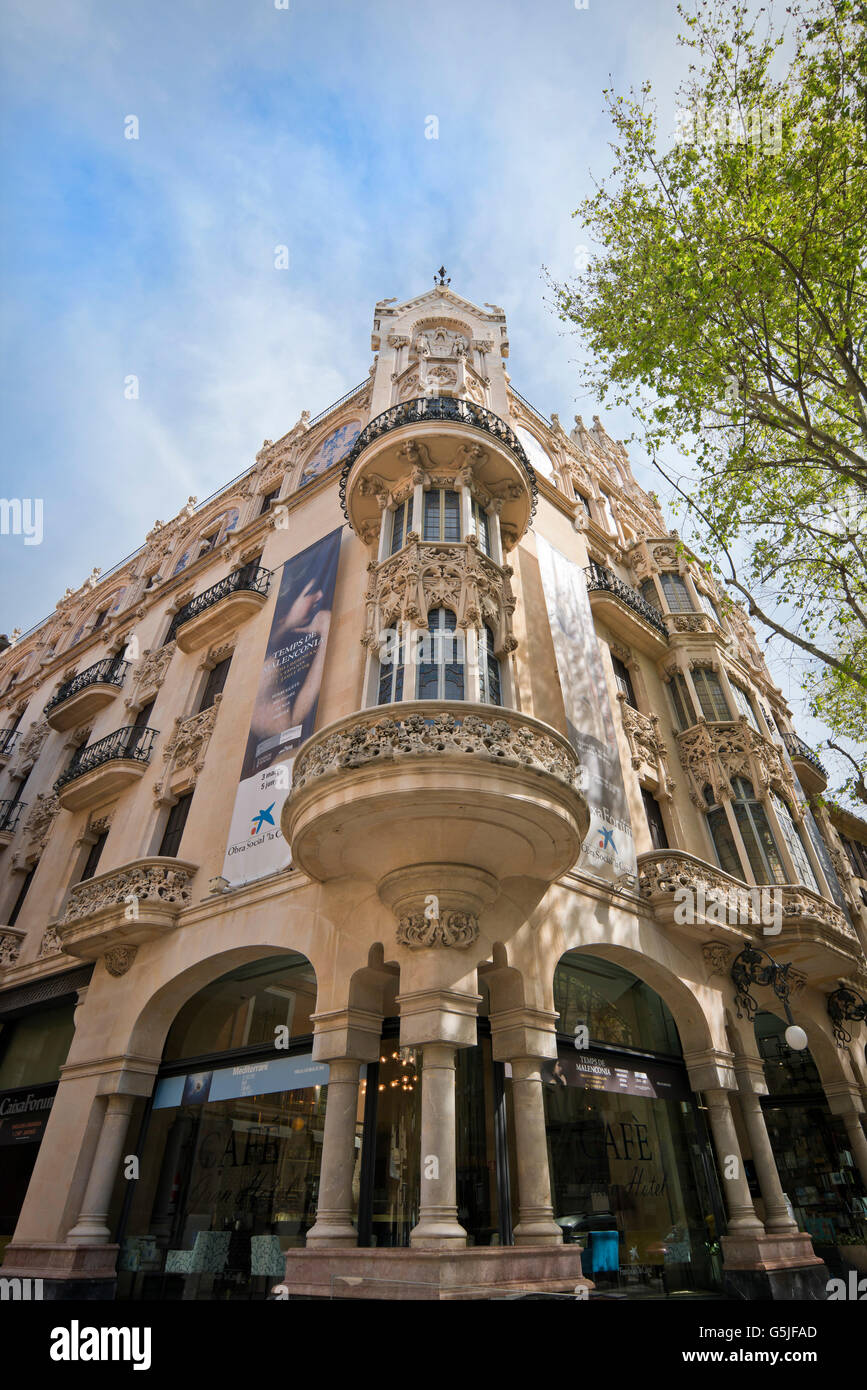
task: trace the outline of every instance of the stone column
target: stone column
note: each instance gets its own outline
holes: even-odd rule
[[[410,1245],[415,1248],[462,1248],[466,1246],[466,1232],[457,1219],[456,1180],[455,1044],[442,1042],[426,1042],[422,1049],[420,1189],[420,1219],[410,1234]]]
[[[512,1060],[512,1093],[516,1143],[519,1220],[514,1230],[514,1244],[519,1245],[549,1245],[562,1243],[562,1231],[554,1220],[543,1100],[542,1059],[526,1057]]]
[[[763,1235],[764,1228],[755,1211],[745,1173],[743,1160],[731,1112],[728,1090],[714,1089],[703,1092],[709,1115],[709,1121],[717,1154],[717,1159],[728,1216],[728,1231]],[[727,1177],[727,1169],[731,1169],[730,1159],[735,1159],[733,1174]]]
[[[757,1059],[751,1063],[746,1059],[738,1059],[736,1065],[741,1109],[749,1140],[765,1210],[765,1227],[767,1231],[797,1231],[797,1224],[789,1214],[782,1188],[760,1101],[760,1094],[767,1094],[762,1063]]]
[[[352,1222],[352,1181],[355,1164],[355,1138],[360,1068],[360,1061],[350,1058],[338,1058],[330,1061],[316,1222],[306,1235],[306,1247],[357,1246],[357,1231]]]
[[[865,1186],[867,1186],[867,1137],[864,1132],[860,1114],[854,1110],[844,1112],[843,1117],[855,1160]]]
[[[132,1094],[114,1093],[108,1096],[100,1135],[78,1221],[67,1236],[67,1245],[102,1245],[111,1242],[111,1232],[107,1224],[111,1196],[125,1144],[130,1116],[135,1098]]]

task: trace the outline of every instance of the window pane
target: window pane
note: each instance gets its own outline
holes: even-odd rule
[[[158,854],[173,857],[177,856],[192,798],[193,793],[188,793],[178,799],[176,803],[171,809]]]
[[[695,715],[690,697],[683,677],[679,674],[674,676],[669,685],[669,690],[675,712],[678,728],[682,731],[695,723]]]
[[[640,587],[641,596],[653,607],[658,611],[661,611],[660,603],[657,589],[653,579],[648,579],[643,582]]]
[[[782,863],[763,808],[758,802],[736,801],[734,805],[734,812],[747,852],[752,870],[757,883],[784,883],[786,879]]]
[[[422,699],[438,699],[438,666],[429,664],[423,664],[418,667],[417,698]]]
[[[457,541],[461,539],[460,522],[460,502],[459,493],[452,491],[444,491],[444,527],[443,540],[450,541]]]
[[[754,710],[750,699],[746,691],[736,683],[732,683],[732,686],[739,715],[742,714],[746,716],[753,728],[758,729],[758,726]]]
[[[717,857],[722,870],[739,879],[743,878],[744,873],[733,836],[724,810],[720,808],[708,813],[707,820]]]
[[[690,612],[694,611],[687,586],[683,578],[679,575],[669,572],[663,572],[660,576],[664,592],[669,608],[672,612]]]
[[[199,709],[200,713],[208,709],[213,705],[217,695],[222,694],[231,661],[231,656],[217,664],[209,674]]]
[[[647,790],[642,787],[641,792],[653,847],[656,850],[663,850],[668,848],[668,842],[660,807],[655,797]]]
[[[697,668],[693,674],[693,680],[700,704],[703,717],[711,721],[729,721],[730,713],[717,674],[708,668]]]
[[[706,613],[719,625],[720,620],[716,606],[710,596],[698,588],[697,590],[699,601]]]
[[[792,818],[787,805],[779,796],[773,793],[774,805],[781,830],[786,841],[798,877],[798,881],[817,892],[819,888],[797,827]]]
[[[439,490],[430,490],[424,496],[424,523],[423,538],[427,541],[436,541],[440,539],[440,499],[441,495]]]
[[[637,703],[630,675],[628,669],[618,657],[612,657],[615,679],[618,688],[626,697],[627,704],[637,709]]]

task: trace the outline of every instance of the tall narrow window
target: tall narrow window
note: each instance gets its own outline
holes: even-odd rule
[[[403,698],[405,666],[405,638],[402,633],[399,642],[395,640],[395,635],[391,633],[391,640],[388,645],[381,648],[377,704],[400,702]]]
[[[615,679],[618,690],[624,694],[629,705],[634,708],[638,708],[634,689],[629,671],[625,664],[618,658],[612,655],[612,661]]]
[[[722,722],[731,720],[731,715],[718,676],[714,671],[706,667],[697,667],[693,672],[693,681],[699,701],[703,717],[708,720]]]
[[[658,802],[651,792],[642,788],[641,793],[651,838],[651,842],[655,850],[664,850],[669,847],[661,810]]]
[[[698,588],[697,589],[698,600],[705,611],[713,620],[718,625],[720,625],[720,619],[718,610],[714,602],[707,593]]]
[[[646,579],[640,586],[639,592],[646,602],[658,611],[662,612],[659,599],[657,587],[652,579]]]
[[[502,704],[501,691],[500,666],[494,654],[494,637],[491,629],[486,624],[479,633],[479,660],[481,683],[481,693],[483,702],[498,705]]]
[[[200,713],[210,708],[218,695],[222,693],[231,663],[231,655],[215,665],[209,673],[198,711]]]
[[[732,784],[735,795],[733,810],[749,859],[754,878],[758,884],[786,883],[786,878],[784,867],[763,806],[756,798],[752,784],[744,778],[734,778]]]
[[[696,717],[693,705],[685,679],[682,674],[676,673],[669,682],[669,692],[675,714],[678,731],[682,731],[696,723]]]
[[[98,611],[95,617],[92,626],[92,630],[94,631],[100,628],[104,623],[109,612],[108,608]]]
[[[739,715],[745,715],[751,725],[754,729],[758,730],[758,725],[751,698],[745,689],[736,683],[732,682],[732,689]]]
[[[269,511],[272,505],[276,502],[279,497],[280,491],[279,487],[262,496],[259,515],[262,515]]]
[[[820,890],[798,829],[792,817],[787,804],[778,794],[772,793],[774,807],[783,837],[789,850],[799,882],[816,892]]]
[[[488,516],[478,501],[474,498],[471,504],[473,527],[479,542],[479,547],[485,555],[490,556],[491,551],[490,542],[490,524]]]
[[[704,797],[709,807],[707,814],[707,823],[716,855],[721,869],[735,878],[742,879],[744,875],[744,870],[730,825],[723,807],[714,805],[715,797],[709,785],[704,790]]]
[[[576,492],[576,499],[582,507],[585,513],[588,517],[592,516],[591,508],[589,499],[583,493]]]
[[[95,875],[100,858],[108,836],[108,829],[100,834],[91,846],[79,881],[83,882]]]
[[[412,528],[413,499],[411,495],[394,510],[392,520],[392,530],[390,554],[394,554],[403,547],[405,536]]]
[[[459,541],[461,537],[460,516],[460,498],[458,492],[445,489],[433,489],[424,494],[424,541]]]
[[[149,727],[149,722],[155,702],[155,697],[138,711],[135,716],[131,731],[129,735],[126,752],[128,757],[135,757],[139,748],[144,746],[148,736],[146,731]]]
[[[689,590],[684,579],[679,574],[672,572],[661,572],[660,579],[666,601],[671,612],[693,612],[694,610]]]
[[[194,793],[190,792],[179,797],[175,805],[171,808],[162,839],[158,852],[159,856],[177,857],[192,799]]]
[[[417,686],[417,699],[463,700],[465,687],[464,643],[463,633],[457,633],[456,615],[449,609],[437,609],[428,614],[429,630],[420,646]]]
[[[8,926],[14,926],[22,908],[29,889],[38,866],[38,860],[28,871],[25,876],[22,884],[8,919]]]

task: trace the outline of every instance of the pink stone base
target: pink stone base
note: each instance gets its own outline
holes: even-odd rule
[[[791,1233],[733,1234],[722,1237],[723,1265],[724,1270],[756,1270],[767,1271],[791,1269],[823,1264],[822,1260],[815,1255],[809,1235],[798,1232]]]
[[[287,1252],[285,1284],[275,1286],[291,1295],[346,1299],[435,1300],[482,1299],[523,1292],[573,1292],[579,1284],[590,1290],[595,1286],[581,1275],[581,1247],[577,1245],[474,1247],[452,1250],[432,1250],[359,1248],[329,1249],[298,1249]]]
[[[30,1244],[10,1244],[6,1247],[4,1261],[0,1269],[0,1276],[52,1280],[95,1280],[116,1278],[116,1264],[119,1248],[117,1244],[84,1246],[35,1242]]]

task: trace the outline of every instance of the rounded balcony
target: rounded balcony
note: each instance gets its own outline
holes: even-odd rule
[[[380,897],[402,922],[422,923],[427,899],[435,894],[442,921],[451,913],[473,919],[498,897],[502,880],[522,875],[549,884],[573,866],[589,827],[589,812],[582,791],[584,773],[569,742],[549,726],[509,709],[465,702],[413,701],[375,707],[343,719],[321,730],[305,744],[294,765],[292,790],[283,808],[280,829],[291,846],[295,864],[318,882],[351,875],[375,883]],[[438,943],[407,939],[411,946]],[[468,940],[445,941],[440,944],[469,944]]]
[[[485,509],[495,509],[507,548],[518,541],[532,521],[538,495],[535,475],[520,441],[506,422],[489,410],[463,398],[432,396],[409,400],[389,408],[365,426],[346,458],[341,476],[340,491],[344,512],[356,533],[366,539],[378,532],[381,512],[414,485],[428,488],[465,486]]]

